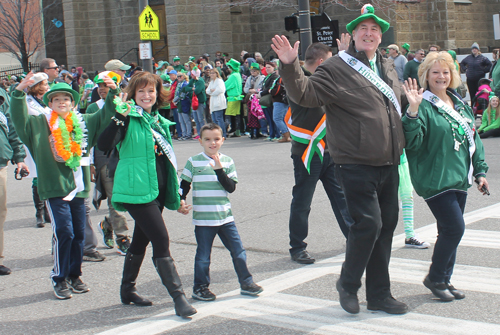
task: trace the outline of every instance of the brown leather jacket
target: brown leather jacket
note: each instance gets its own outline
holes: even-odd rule
[[[312,76],[305,77],[297,59],[293,64],[284,64],[280,61],[280,74],[287,88],[287,96],[299,105],[310,108],[324,106],[327,118],[327,141],[330,154],[336,164],[358,164],[375,166],[394,165],[399,164],[400,156],[405,145],[405,140],[400,117],[396,109],[380,90],[348,65],[338,55],[328,59],[320,65]],[[394,91],[403,111],[406,104],[406,98],[403,93],[392,60],[386,59],[377,51],[377,64],[382,78]],[[352,41],[347,53],[369,66],[369,60],[364,52],[357,52]]]

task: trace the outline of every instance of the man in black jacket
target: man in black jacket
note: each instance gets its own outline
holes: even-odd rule
[[[291,203],[289,224],[290,240],[290,253],[293,261],[303,264],[310,264],[316,261],[306,250],[307,245],[304,241],[308,234],[308,219],[311,208],[311,204],[317,183],[320,179],[330,200],[331,206],[343,234],[347,238],[349,230],[348,226],[353,223],[348,211],[343,193],[334,175],[335,165],[326,148],[325,139],[326,130],[325,125],[325,113],[322,107],[309,108],[300,106],[289,100],[290,108],[285,118],[292,138],[291,156],[293,161],[295,182],[292,193],[293,198]],[[323,43],[315,43],[310,45],[306,51],[303,71],[306,76],[310,76],[322,62],[332,56],[332,49]],[[311,135],[315,129],[322,129],[317,136]],[[322,150],[316,145],[312,145],[316,142],[321,145]]]
[[[362,15],[348,24],[346,28],[353,38],[348,50],[328,59],[309,77],[304,76],[298,62],[298,42],[292,47],[285,37],[274,36],[272,48],[280,58],[280,73],[286,87],[289,99],[302,106],[311,107],[325,106],[329,152],[336,164],[335,172],[344,192],[348,209],[354,222],[349,231],[345,259],[337,286],[341,308],[354,315],[360,311],[357,292],[361,286],[361,279],[366,269],[366,297],[368,310],[381,310],[391,314],[405,314],[408,309],[407,305],[394,299],[390,290],[389,266],[393,234],[397,224],[399,211],[398,200],[399,172],[398,165],[405,142],[401,120],[401,88],[392,60],[383,58],[378,49],[382,39],[382,34],[389,29],[390,24],[375,15],[373,6],[366,4],[362,10]]]
[[[467,80],[467,84],[469,91],[469,95],[471,99],[475,97],[478,89],[478,83],[480,79],[484,78],[486,74],[490,71],[492,64],[490,60],[481,54],[478,43],[474,42],[471,47],[471,55],[470,55],[463,59],[460,65],[461,67],[461,71],[466,73]]]

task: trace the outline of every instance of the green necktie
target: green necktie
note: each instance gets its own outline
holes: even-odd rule
[[[371,68],[374,72],[376,72],[375,69],[375,63],[373,61],[369,61]]]

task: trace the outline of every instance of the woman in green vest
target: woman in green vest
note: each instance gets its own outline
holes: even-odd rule
[[[98,148],[103,151],[111,151],[116,145],[120,157],[114,177],[116,181],[113,188],[112,205],[119,211],[128,211],[135,221],[135,225],[132,242],[125,258],[124,268],[120,293],[122,302],[126,304],[132,303],[142,306],[151,306],[152,302],[139,296],[135,287],[135,283],[148,245],[151,241],[153,248],[153,262],[163,283],[174,300],[176,314],[185,317],[195,314],[196,310],[190,305],[184,294],[179,276],[169,250],[169,237],[162,216],[163,207],[187,214],[190,208],[180,201],[176,159],[173,151],[169,127],[172,123],[158,114],[158,108],[167,102],[168,96],[162,88],[162,81],[159,76],[146,72],[140,72],[133,76],[125,90],[115,101],[117,111],[110,124],[101,135],[98,142]]]

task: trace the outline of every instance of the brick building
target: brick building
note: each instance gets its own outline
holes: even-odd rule
[[[188,56],[198,56],[206,52],[213,56],[216,51],[228,52],[232,57],[239,57],[240,50],[258,51],[267,56],[271,55],[270,40],[276,34],[286,34],[294,42],[299,35],[284,31],[284,17],[297,11],[292,5],[260,11],[244,6],[223,10],[219,9],[227,0],[150,0],[149,4],[160,18],[161,40],[152,43],[156,60],[172,60],[173,56],[179,55],[184,62]],[[399,0],[373,0],[377,14],[391,23],[391,30],[385,34],[383,43],[410,43],[412,49],[427,48],[429,44],[437,44],[444,48],[457,49],[466,53],[475,40],[486,52],[488,47],[499,46],[500,42],[494,40],[492,15],[500,10],[500,0]],[[113,58],[121,58],[125,62],[137,62],[137,47],[139,42],[138,17],[141,11],[136,0],[50,0],[61,2],[61,14],[64,18],[65,46],[57,46],[60,56],[53,56],[61,64],[82,66],[88,70],[103,70],[104,62]],[[333,5],[325,9],[330,18],[339,20],[340,33],[345,32],[345,25],[359,14],[359,9],[347,9],[338,5]],[[318,7],[319,0],[311,0],[311,5]],[[47,48],[47,54],[53,53],[50,44]]]

